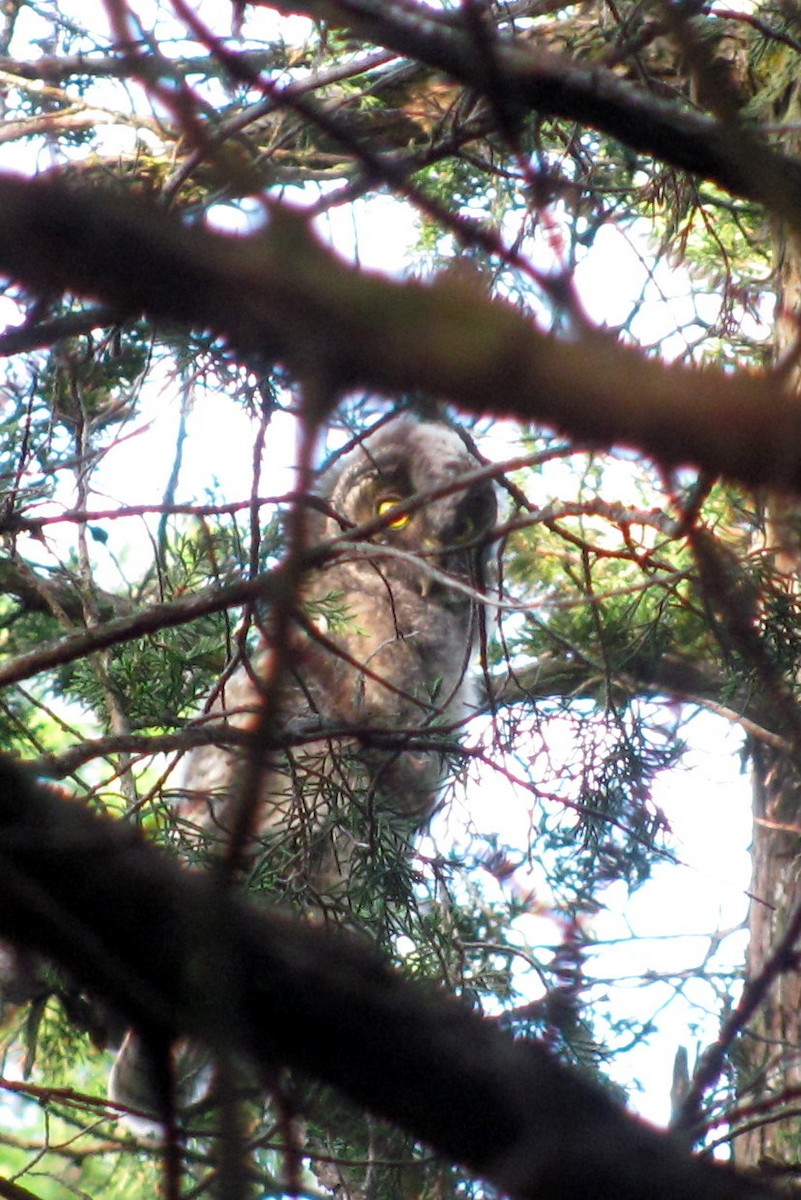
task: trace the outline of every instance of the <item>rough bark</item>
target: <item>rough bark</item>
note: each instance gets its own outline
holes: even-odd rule
[[[797,1093],[801,1083],[801,970],[794,954],[779,972],[743,1039],[737,1075],[744,1132],[734,1139],[735,1161],[744,1166],[770,1167],[788,1186],[801,1187],[801,1137],[799,1133]],[[801,778],[799,774],[797,744],[789,752],[761,745],[752,754],[753,810],[752,873],[748,925],[747,980],[758,980],[768,966],[780,938],[801,905],[799,838],[801,834]],[[775,345],[779,359],[798,354],[798,318],[801,313],[801,258],[798,235],[781,224],[773,232],[778,305]],[[801,576],[801,508],[796,497],[773,496],[768,505],[770,544],[775,586],[783,592],[789,603],[797,606]],[[798,119],[798,91],[794,86],[783,95],[784,111],[771,114],[792,126]],[[786,134],[782,140],[790,152],[798,151],[798,135]],[[790,380],[797,394],[801,388],[801,376],[793,369]],[[765,1106],[752,1113],[753,1104]]]
[[[777,977],[743,1039],[737,1080],[744,1132],[734,1139],[735,1160],[742,1166],[767,1168],[797,1176],[801,1147],[798,1126],[797,1102],[792,1094],[801,1084],[801,975],[794,955]],[[762,746],[754,755],[753,774],[754,822],[747,979],[758,979],[768,964],[786,925],[801,903],[798,844],[801,831],[801,782],[788,756]],[[767,1105],[763,1111],[750,1113],[753,1104]]]

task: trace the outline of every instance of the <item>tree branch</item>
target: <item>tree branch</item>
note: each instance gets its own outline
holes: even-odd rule
[[[184,871],[122,823],[98,817],[34,784],[6,760],[0,760],[0,936],[49,956],[117,1006],[139,1028],[160,1036],[192,1035],[218,1053],[246,1055],[269,1076],[285,1064],[340,1088],[351,1100],[387,1118],[519,1200],[545,1196],[557,1200],[765,1200],[768,1191],[719,1167],[685,1157],[669,1139],[626,1115],[604,1092],[563,1068],[538,1043],[512,1039],[459,1003],[429,994],[385,966],[372,951],[345,936],[254,910],[208,874]]]
[[[0,174],[0,270],[29,287],[90,295],[121,311],[202,326],[235,343],[245,357],[281,359],[302,376],[310,371],[341,389],[365,386],[391,393],[416,389],[453,400],[467,409],[546,422],[587,443],[632,445],[668,464],[694,463],[749,484],[801,490],[801,407],[776,378],[663,365],[598,333],[583,333],[567,344],[541,334],[515,307],[487,299],[470,281],[443,276],[429,286],[413,280],[401,283],[347,265],[313,238],[303,217],[289,209],[275,207],[268,230],[246,238],[183,226],[175,216],[128,197],[77,190],[56,182]]]
[[[0,686],[16,683],[38,673],[76,660],[94,652],[188,622],[198,617],[243,604],[273,600],[282,583],[282,567],[252,578],[218,588],[209,588],[169,603],[153,604],[127,615],[115,618],[93,628],[80,631],[16,657],[0,669]]]
[[[29,352],[35,349],[52,346],[55,341],[87,333],[97,328],[119,324],[119,315],[111,308],[104,305],[88,310],[70,313],[32,324],[24,324],[9,329],[0,336],[0,357]]]
[[[780,731],[786,727],[781,715],[756,689],[743,682],[732,693],[731,680],[715,665],[674,654],[634,658],[614,674],[614,685],[637,696],[666,697],[679,702],[702,707],[740,726],[753,737],[778,749],[789,750],[792,744]],[[570,697],[593,697],[608,687],[608,678],[599,676],[588,664],[572,656],[548,655],[535,662],[510,670],[506,676],[499,672],[484,681],[478,702],[484,710],[543,700]]]
[[[741,123],[723,123],[672,100],[663,100],[620,79],[614,72],[598,65],[583,67],[566,56],[550,53],[538,45],[528,48],[516,41],[497,39],[493,47],[496,77],[505,106],[573,120],[605,133],[641,153],[714,182],[730,193],[761,203],[797,229],[801,210],[801,160],[773,151],[758,130]],[[271,7],[284,14],[299,13],[348,29],[358,37],[438,69],[482,95],[488,87],[482,50],[456,14],[447,14],[445,21],[430,7],[386,4],[379,0],[254,0],[254,6]]]
[[[78,589],[75,585],[56,575],[51,579],[42,578],[24,564],[11,558],[0,557],[0,594],[17,599],[24,611],[51,614],[57,610],[75,622],[83,622],[85,617],[82,598]],[[111,618],[125,603],[111,593],[97,592],[98,617],[103,620]],[[4,526],[22,527],[24,523],[0,517],[0,533],[4,532]]]

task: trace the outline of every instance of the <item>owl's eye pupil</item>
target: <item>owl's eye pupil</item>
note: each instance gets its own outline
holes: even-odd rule
[[[393,497],[380,500],[376,506],[376,512],[379,517],[385,517],[402,503],[401,499],[397,497]],[[408,525],[411,518],[409,513],[401,513],[395,519],[388,522],[388,528],[395,529],[401,529]]]

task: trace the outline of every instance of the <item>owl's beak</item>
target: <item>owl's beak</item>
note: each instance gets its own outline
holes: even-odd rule
[[[426,555],[426,560],[431,562],[440,549],[440,543],[436,538],[428,536],[421,539],[420,546],[421,551]],[[427,598],[431,590],[433,581],[431,576],[423,569],[420,579],[420,594],[423,599]]]

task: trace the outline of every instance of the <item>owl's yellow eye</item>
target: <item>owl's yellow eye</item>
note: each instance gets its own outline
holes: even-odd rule
[[[379,501],[376,505],[376,514],[380,517],[384,517],[397,507],[401,502],[400,498],[386,498]],[[401,513],[395,519],[388,522],[388,528],[395,529],[401,529],[408,525],[411,518],[409,513]]]

